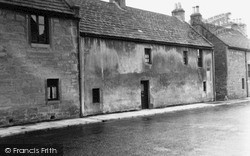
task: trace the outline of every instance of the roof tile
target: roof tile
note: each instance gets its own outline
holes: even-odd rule
[[[226,28],[221,26],[217,26],[212,24],[204,24],[207,29],[215,35],[222,41],[229,46],[232,47],[240,48],[245,49],[250,49],[250,43],[248,38],[243,35],[243,34],[236,30],[230,28]]]
[[[142,10],[130,7],[126,7],[126,9],[122,9],[118,7],[113,3],[105,2],[98,0],[81,0],[80,3],[81,10],[81,14],[80,31],[84,33],[89,33],[94,34],[103,35],[133,39],[138,39],[142,40],[163,42],[170,43],[176,43],[188,45],[193,45],[211,47],[211,44],[206,40],[191,27],[188,23],[180,21],[175,17],[170,16],[162,14]]]
[[[59,12],[60,13],[73,14],[73,12],[68,5],[64,0],[0,0],[0,3],[5,4],[7,4],[12,5],[25,7],[37,9],[47,11]]]

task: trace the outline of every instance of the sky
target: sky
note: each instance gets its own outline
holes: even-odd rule
[[[172,15],[171,14],[175,7],[175,3],[176,3],[180,2],[182,7],[185,11],[186,21],[190,21],[190,15],[191,15],[193,11],[192,7],[197,6],[201,7],[200,8],[200,14],[201,12],[203,18],[206,19],[220,14],[225,13],[231,12],[231,17],[232,19],[241,18],[243,23],[247,24],[247,32],[249,37],[250,35],[250,8],[249,1],[247,0],[194,0],[126,0],[126,5],[132,7],[141,9],[160,13],[168,15]],[[107,2],[110,0],[102,0]]]

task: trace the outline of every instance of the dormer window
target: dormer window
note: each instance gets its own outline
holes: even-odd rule
[[[49,25],[48,18],[46,16],[36,15],[31,15],[30,18],[30,29],[31,43],[46,44],[50,43],[49,42]]]

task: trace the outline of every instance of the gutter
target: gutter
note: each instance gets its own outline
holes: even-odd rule
[[[250,49],[241,48],[237,47],[230,46],[228,45],[229,50],[230,49],[239,50],[241,51],[250,52]]]
[[[8,10],[18,11],[19,12],[27,14],[27,13],[30,14],[39,14],[46,15],[51,17],[55,16],[53,17],[71,18],[80,18],[75,16],[74,12],[70,12],[64,11],[66,12],[60,11],[55,11],[49,10],[33,7],[24,6],[20,5],[10,4],[0,2],[0,8]]]
[[[99,34],[88,33],[80,32],[80,35],[84,37],[92,37],[104,39],[108,39],[119,40],[133,42],[143,43],[152,44],[159,44],[163,45],[174,46],[190,48],[197,48],[209,50],[212,50],[213,48],[214,47],[210,46],[194,45],[190,44],[176,43],[160,41],[151,40],[147,40],[136,38],[132,38],[116,36],[103,35]]]

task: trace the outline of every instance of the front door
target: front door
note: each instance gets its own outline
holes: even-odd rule
[[[149,81],[147,80],[145,81],[141,81],[141,95],[142,109],[148,109],[149,107],[150,100],[149,95]]]

